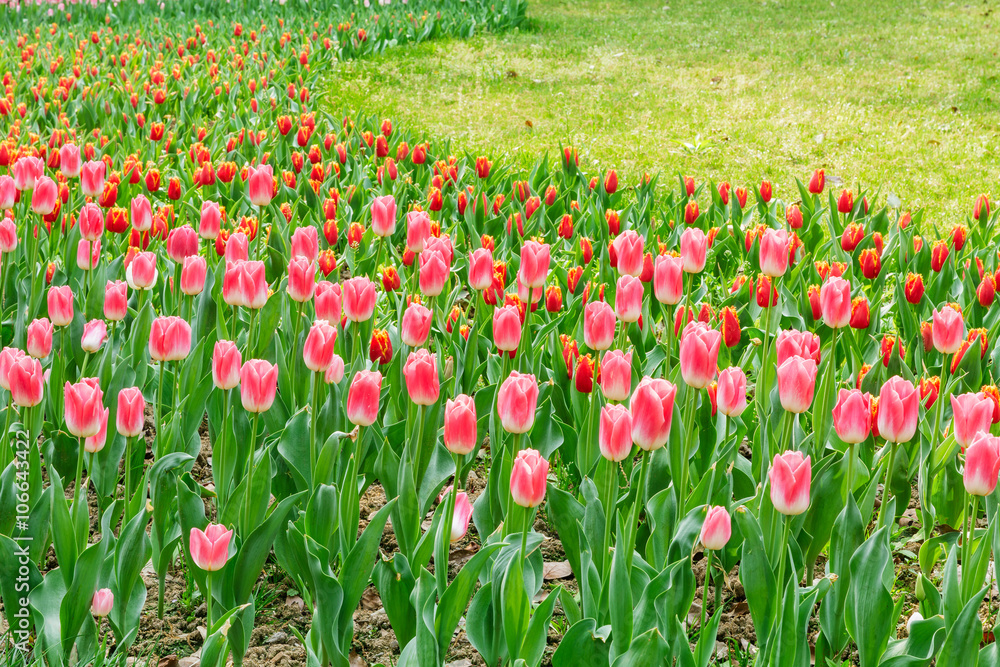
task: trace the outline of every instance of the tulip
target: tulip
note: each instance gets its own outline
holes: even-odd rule
[[[450,542],[456,542],[462,539],[467,532],[473,509],[472,505],[466,492],[458,492],[456,496],[450,533]],[[451,493],[452,487],[448,487],[443,492],[444,497],[450,497]]]
[[[498,392],[497,409],[504,430],[513,434],[523,434],[530,431],[534,422],[539,390],[535,376],[512,371],[508,378],[504,380]]]
[[[105,408],[101,414],[100,419],[98,432],[93,436],[84,439],[84,451],[91,454],[95,454],[102,450],[106,443],[107,429],[109,414],[109,409]]]
[[[91,605],[91,614],[98,617],[104,617],[110,614],[113,608],[114,602],[114,596],[111,590],[107,588],[102,588],[95,592],[92,598]]]
[[[493,260],[491,251],[486,248],[480,248],[470,253],[468,276],[470,288],[474,290],[481,291],[487,289],[492,285],[494,272]]]
[[[325,372],[332,362],[334,354],[334,346],[337,335],[336,329],[324,320],[317,320],[312,326],[306,337],[303,352],[303,358],[306,366],[313,372]]]
[[[135,386],[121,389],[118,396],[116,419],[116,431],[126,438],[135,437],[141,434],[144,426],[145,416],[145,401],[140,389]]]
[[[630,410],[632,417],[632,439],[643,451],[650,451],[663,447],[668,439],[673,413],[676,387],[665,379],[654,379],[647,376],[640,381],[632,395],[630,403]]]
[[[619,350],[611,350],[605,354],[601,362],[600,385],[605,398],[610,401],[624,401],[628,398],[631,391],[632,361],[632,352],[624,353]]]
[[[47,301],[49,318],[54,326],[62,327],[70,325],[74,318],[74,296],[71,288],[68,286],[50,287],[47,293]]]
[[[521,507],[530,508],[538,507],[544,498],[549,464],[538,451],[530,448],[519,451],[511,468],[511,492],[512,500]]]
[[[59,194],[57,184],[50,178],[46,176],[42,176],[36,181],[31,200],[31,207],[33,212],[39,215],[46,216],[50,214],[54,211]]]
[[[813,400],[817,370],[817,363],[812,359],[807,359],[796,356],[788,357],[778,368],[777,376],[779,395],[782,406],[788,412],[800,414],[808,410]]]
[[[239,384],[242,365],[242,358],[239,349],[234,342],[226,340],[220,340],[215,343],[213,351],[212,366],[213,384],[218,388],[224,390],[232,389]]]
[[[947,305],[939,311],[935,309],[933,313],[932,326],[932,339],[935,349],[944,354],[954,354],[958,350],[965,338],[964,322],[961,313]]]
[[[9,391],[10,387],[8,380],[8,370],[12,367],[14,363],[27,355],[20,348],[5,347],[0,350],[0,386]]]
[[[452,453],[462,456],[467,455],[474,450],[477,440],[477,421],[475,403],[471,395],[461,394],[452,399],[446,401],[444,421],[444,433],[443,437],[445,446]]]
[[[11,396],[11,401],[17,406],[26,408],[33,407],[41,403],[43,396],[45,380],[45,375],[40,362],[35,358],[23,355],[15,356],[8,353],[8,358],[5,363],[6,369],[0,368],[0,377],[3,377]]]
[[[96,161],[92,160],[83,164],[81,168],[81,189],[84,195],[90,197],[97,197],[101,195],[104,189],[106,166],[103,161]]]
[[[632,438],[633,419],[631,413],[624,405],[616,404],[608,404],[603,407],[600,415],[599,436],[599,444],[601,455],[609,461],[618,462],[628,458],[631,452],[633,443]]]
[[[14,221],[9,218],[2,218],[0,221],[0,253],[11,253],[17,248],[18,242],[17,229]]]
[[[28,326],[26,332],[26,350],[30,356],[39,359],[43,359],[51,353],[53,342],[53,326],[47,318],[40,318],[32,321]]]
[[[971,496],[983,497],[991,495],[997,487],[1000,470],[1000,438],[992,436],[987,432],[979,432],[965,451],[965,464],[963,474],[964,487]]]
[[[300,303],[304,303],[313,297],[315,286],[316,263],[302,256],[293,256],[289,263],[287,284],[286,291],[292,300]]]
[[[508,304],[493,311],[493,335],[495,344],[501,353],[508,352],[513,357],[519,345],[522,334],[522,324],[519,311],[516,305]]]
[[[185,258],[181,274],[181,291],[188,296],[195,296],[201,293],[204,289],[207,271],[207,261],[203,256],[193,255]]]
[[[839,438],[847,444],[855,444],[863,442],[867,439],[871,431],[871,396],[857,389],[840,389],[837,402],[833,410],[832,415],[834,428]]]
[[[428,214],[423,211],[412,211],[407,213],[407,235],[406,246],[409,251],[416,254],[420,253],[424,250],[426,242],[430,235],[431,220]],[[471,273],[471,262],[470,264],[470,275]],[[492,265],[492,258],[489,263]]]
[[[317,319],[323,319],[327,321],[332,325],[336,326],[341,323],[342,305],[342,289],[340,285],[326,281],[321,281],[316,284],[315,290],[314,303]]]
[[[685,383],[694,388],[700,389],[707,388],[716,375],[718,354],[721,342],[721,333],[700,322],[689,322],[684,328],[680,341],[680,362],[682,377]]]
[[[852,302],[850,292],[850,283],[843,278],[832,276],[823,283],[820,292],[820,304],[824,321],[830,328],[842,328],[848,326],[850,321]]]
[[[114,322],[123,320],[127,314],[127,284],[123,281],[108,281],[105,292],[104,309],[105,319]]]
[[[613,243],[613,248],[617,255],[617,269],[620,274],[638,277],[642,273],[643,257],[643,239],[633,230],[627,230],[616,238]]]
[[[701,529],[700,541],[705,549],[715,551],[724,549],[731,536],[731,517],[725,507],[719,506],[707,507],[707,513]]]
[[[95,241],[99,239],[103,233],[105,224],[105,217],[99,206],[94,203],[88,203],[83,206],[78,217],[78,225],[82,239],[89,241]]]
[[[527,288],[538,288],[544,286],[549,271],[550,259],[550,248],[548,244],[529,240],[524,243],[521,249],[521,262],[518,276]]]
[[[797,356],[812,360],[819,364],[821,351],[819,337],[812,333],[793,330],[783,330],[777,335],[776,348],[777,366],[781,366],[788,358]]]
[[[99,432],[101,419],[104,415],[103,398],[103,393],[96,378],[85,378],[74,385],[67,381],[64,386],[65,412],[65,418],[67,429],[71,434],[79,438],[85,438],[93,436]]]
[[[81,347],[85,352],[90,353],[97,352],[107,339],[107,326],[104,320],[95,319],[90,321],[85,324],[81,340]]]
[[[771,277],[778,277],[784,275],[788,268],[789,254],[789,235],[784,229],[778,230],[767,228],[761,236],[759,250],[759,261],[762,273]]]
[[[803,513],[808,509],[810,500],[811,464],[809,456],[803,457],[799,451],[787,451],[783,454],[775,455],[768,475],[770,482],[770,497],[775,509],[780,513],[787,516],[795,516]]]
[[[149,350],[151,358],[160,362],[184,360],[190,352],[192,343],[192,333],[190,325],[180,317],[172,316],[161,316],[153,320],[149,335]]]
[[[404,344],[411,347],[418,347],[423,345],[428,338],[433,320],[433,314],[431,310],[419,303],[414,301],[408,306],[404,312],[401,324],[401,339]]]
[[[379,196],[374,198],[371,206],[372,226],[373,233],[377,236],[384,237],[390,236],[395,232],[397,206],[394,197],[390,195]]]
[[[378,410],[382,379],[382,375],[377,371],[363,371],[356,373],[349,389],[346,409],[348,420],[352,423],[359,426],[370,426],[376,421]]]
[[[237,231],[231,234],[225,244],[225,259],[228,265],[229,262],[244,262],[249,260],[249,238],[242,232]]]
[[[17,188],[14,179],[7,175],[0,175],[0,210],[7,210],[12,209],[17,197]],[[9,253],[9,250],[4,251]]]
[[[698,227],[690,227],[685,230],[681,236],[680,243],[681,255],[683,270],[688,273],[700,273],[704,268],[706,263],[707,243],[707,237]]]
[[[202,202],[200,212],[200,217],[198,234],[201,238],[209,240],[214,240],[219,236],[221,225],[222,214],[219,203],[207,200]]]
[[[137,252],[128,265],[126,271],[126,281],[129,287],[135,290],[148,290],[155,286],[158,274],[156,260],[156,255],[152,252]]]
[[[716,397],[718,410],[728,417],[737,417],[741,415],[747,406],[746,393],[746,386],[747,382],[746,375],[740,367],[734,366],[725,369],[719,373],[717,384]]]
[[[428,248],[419,255],[419,288],[424,295],[429,297],[441,295],[449,276],[449,268],[444,255],[441,251]]]
[[[347,279],[343,284],[342,290],[343,302],[343,311],[348,320],[355,322],[366,321],[371,318],[374,311],[377,294],[375,283],[363,276]]]
[[[431,405],[437,401],[440,390],[440,384],[437,367],[437,357],[425,349],[421,348],[409,354],[403,369],[403,373],[410,398],[415,404],[423,406]]]
[[[311,262],[315,262],[318,258],[319,248],[318,233],[316,227],[310,226],[296,228],[291,238],[291,253],[292,257],[303,257]]]
[[[66,143],[59,149],[59,167],[62,174],[67,178],[75,178],[79,176],[82,168],[82,164],[80,154],[80,150],[78,146],[72,143]]]
[[[251,359],[244,363],[240,372],[240,391],[242,405],[247,412],[257,414],[268,411],[274,402],[277,388],[278,372],[278,366],[261,359]]]
[[[343,379],[345,372],[345,365],[343,360],[339,355],[334,354],[331,362],[324,374],[324,382],[327,384],[339,384]]]
[[[981,392],[977,393],[970,392],[958,396],[952,395],[950,398],[953,414],[954,439],[964,448],[969,446],[979,432],[989,432],[992,423],[993,409],[993,401]]]
[[[898,376],[893,376],[883,384],[879,395],[877,427],[880,435],[886,440],[894,443],[907,442],[912,439],[916,431],[918,417],[919,399],[918,390],[908,381]]]
[[[677,304],[683,295],[683,260],[679,257],[675,257],[667,255],[659,255],[656,260],[653,281],[653,289],[655,298],[661,303],[672,305]]]
[[[77,254],[76,259],[78,268],[84,271],[89,271],[97,267],[100,258],[101,244],[100,240],[92,242],[82,239],[77,243]]]
[[[252,167],[248,167],[248,195],[252,204],[259,207],[264,207],[269,205],[272,199],[274,190],[274,180],[272,166],[264,164],[256,168]]]
[[[242,306],[254,309],[263,308],[267,301],[268,295],[268,288],[264,263],[260,261],[239,261],[227,263],[223,285],[223,298],[226,303],[233,306]]]
[[[209,524],[204,531],[195,527],[190,530],[189,547],[190,555],[196,566],[207,572],[213,572],[221,570],[229,559],[229,546],[233,532],[218,524]]]
[[[144,195],[140,194],[134,197],[130,203],[130,210],[132,227],[135,231],[142,232],[149,231],[152,226],[153,218],[151,205],[148,199]]]
[[[186,257],[197,255],[199,247],[199,237],[192,227],[188,225],[182,225],[171,230],[167,238],[167,253],[171,260],[177,263],[182,263]]]

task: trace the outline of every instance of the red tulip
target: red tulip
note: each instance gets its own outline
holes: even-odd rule
[[[224,526],[217,524],[209,524],[204,531],[195,527],[191,529],[189,539],[189,549],[192,559],[197,567],[208,572],[220,571],[229,559],[229,546],[232,536],[232,530],[227,530]]]
[[[9,353],[5,364],[7,369],[0,369],[0,375],[6,383],[6,388],[10,391],[12,403],[20,407],[33,407],[41,403],[44,391],[45,377],[41,364],[38,359],[23,355],[23,353],[15,357]]]
[[[949,245],[944,240],[937,240],[933,246],[931,256],[931,267],[936,272],[940,272],[942,269],[950,253]]]
[[[964,321],[961,314],[949,305],[945,305],[939,312],[936,308],[933,312],[932,327],[932,339],[935,349],[944,354],[953,354],[958,351],[965,337]]]
[[[700,273],[704,268],[706,263],[707,243],[707,238],[704,233],[699,228],[691,227],[686,229],[681,236],[680,243],[680,248],[683,270],[688,273]]]
[[[780,513],[787,516],[795,516],[803,513],[808,509],[810,501],[811,469],[810,456],[803,457],[801,453],[796,451],[787,451],[783,454],[775,456],[768,474],[770,482],[770,497],[775,509]]]
[[[725,369],[719,373],[716,391],[717,409],[728,417],[739,417],[747,407],[746,392],[747,378],[741,367],[734,366]]]
[[[653,289],[655,298],[661,303],[672,305],[678,303],[683,295],[683,260],[679,257],[675,257],[668,255],[661,255],[656,258],[653,281]]]
[[[850,323],[851,328],[862,330],[867,329],[870,323],[870,307],[867,298],[863,296],[859,296],[852,301],[851,316]]]
[[[786,411],[799,414],[808,410],[813,400],[817,370],[817,365],[814,360],[796,356],[790,356],[777,368],[777,376],[779,395],[782,406]]]
[[[334,353],[334,346],[337,335],[336,329],[324,320],[317,320],[312,326],[306,337],[303,350],[303,358],[306,366],[313,372],[325,372],[332,361]]]
[[[654,379],[647,376],[640,381],[631,397],[630,410],[632,417],[632,439],[643,451],[650,451],[663,447],[667,441],[672,420],[676,387],[665,379]]]
[[[685,383],[694,388],[700,389],[707,388],[716,375],[718,354],[721,341],[721,333],[700,322],[689,322],[684,328],[680,341],[680,364],[682,377]]]
[[[151,327],[149,337],[149,350],[151,358],[157,361],[178,361],[186,358],[190,352],[192,343],[192,333],[190,325],[180,317],[172,316],[154,318]]]
[[[988,308],[993,304],[996,293],[996,285],[994,277],[987,272],[983,277],[976,291],[978,303],[984,308]]]
[[[250,359],[243,364],[240,374],[240,389],[242,405],[247,412],[254,413],[261,413],[270,409],[275,399],[278,376],[278,367],[264,360],[256,359]]]
[[[979,432],[965,451],[965,464],[963,474],[964,487],[970,495],[982,497],[991,495],[996,488],[1000,471],[1000,438],[991,435],[987,432]]]
[[[32,321],[28,326],[26,332],[26,350],[30,356],[39,359],[43,359],[51,353],[53,342],[53,326],[47,318],[40,318]]]
[[[377,420],[382,379],[382,375],[377,371],[367,371],[363,370],[356,373],[349,389],[346,409],[348,420],[355,425],[364,426],[370,426]]]
[[[618,280],[615,298],[615,312],[618,318],[624,323],[637,322],[641,315],[643,296],[643,285],[639,279],[628,275],[621,275]]]
[[[127,438],[138,436],[142,433],[145,419],[144,413],[145,409],[145,401],[140,389],[136,387],[130,387],[120,390],[118,397],[116,420],[116,429],[118,433]]]
[[[992,424],[993,410],[993,401],[982,393],[971,392],[956,396],[952,395],[950,399],[953,412],[953,418],[954,438],[963,448],[969,446],[979,432],[988,432]]]
[[[832,411],[833,424],[839,438],[844,442],[850,444],[864,443],[871,431],[871,396],[857,389],[840,389],[837,403]]]
[[[849,214],[853,210],[854,204],[854,196],[852,191],[848,189],[844,189],[841,194],[838,200],[838,212],[845,214]]]
[[[703,523],[700,535],[700,541],[705,549],[715,551],[724,549],[731,536],[731,517],[725,507],[719,506],[712,506],[707,509],[706,517]]]
[[[511,473],[511,493],[513,502],[522,507],[531,508],[536,507],[544,500],[549,464],[538,451],[529,448],[519,451],[513,463]]]
[[[919,274],[909,273],[906,279],[904,287],[904,296],[909,303],[915,305],[919,304],[925,291],[923,276]]]
[[[412,302],[404,312],[401,325],[401,339],[404,344],[411,347],[418,347],[423,345],[428,338],[433,320],[433,312],[418,302]]]
[[[477,440],[477,421],[475,403],[471,395],[461,394],[452,399],[447,400],[445,409],[443,438],[445,446],[451,453],[466,456],[474,450]]]
[[[973,212],[973,218],[978,221],[983,221],[984,218],[988,218],[990,213],[990,203],[987,195],[983,194],[976,197]]]
[[[522,434],[530,431],[534,422],[539,390],[535,376],[512,371],[510,375],[502,384],[498,392],[497,409],[503,429],[514,434]]]
[[[633,446],[632,437],[633,420],[630,412],[624,405],[616,404],[608,404],[603,407],[600,415],[599,436],[599,447],[602,456],[611,461],[618,462],[628,458]]]
[[[778,277],[784,275],[788,268],[789,254],[789,236],[786,231],[767,228],[760,239],[759,256],[759,261],[762,273],[771,277]]]
[[[624,401],[628,398],[631,391],[632,363],[632,352],[624,353],[619,350],[611,350],[606,353],[601,362],[600,386],[606,399],[610,401]]]
[[[85,378],[74,385],[67,381],[64,387],[64,396],[65,418],[67,429],[74,437],[85,438],[97,435],[101,425],[101,419],[105,416],[103,402],[103,394],[97,378]]]
[[[825,172],[821,169],[814,170],[814,172],[809,182],[808,189],[811,194],[821,194],[825,185]]]
[[[763,180],[760,185],[759,192],[760,199],[765,203],[769,203],[772,198],[773,192],[773,188],[772,183],[766,180]]]
[[[879,434],[889,442],[907,442],[912,439],[916,431],[919,408],[919,397],[917,389],[908,381],[898,376],[893,376],[882,385],[878,401],[878,412],[877,425]]]
[[[800,229],[803,225],[803,215],[798,205],[793,204],[786,207],[785,218],[786,216],[786,222],[791,229]]]

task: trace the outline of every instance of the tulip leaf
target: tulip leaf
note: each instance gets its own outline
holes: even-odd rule
[[[861,667],[873,667],[877,665],[886,648],[893,625],[893,599],[885,584],[886,576],[892,577],[892,561],[888,546],[888,528],[882,527],[860,546],[850,560],[850,575],[853,586],[849,589],[845,615],[848,630],[857,645]]]
[[[947,634],[936,663],[937,667],[975,667],[978,663],[979,656],[975,648],[983,637],[982,623],[979,616],[979,609],[989,588],[985,586],[967,602],[958,616],[950,623],[946,620]]]
[[[435,616],[434,627],[438,637],[438,649],[440,655],[445,655],[455,630],[468,604],[481,570],[488,562],[494,552],[501,547],[502,543],[484,545],[469,561],[464,564],[459,572],[441,597]]]
[[[523,577],[522,562],[520,558],[514,556],[510,560],[503,579],[501,595],[502,599],[502,609],[503,629],[509,658],[514,659],[519,658],[527,631],[530,617],[530,604],[525,589]]]
[[[610,643],[597,630],[597,622],[592,618],[585,618],[572,625],[563,637],[552,656],[552,667],[577,667],[584,665],[591,667],[609,667]]]
[[[623,654],[617,657],[613,663],[614,667],[659,667],[663,665],[669,648],[657,628],[652,628],[633,640],[627,651]]]

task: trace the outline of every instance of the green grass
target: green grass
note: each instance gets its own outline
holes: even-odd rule
[[[588,168],[618,167],[630,185],[645,171],[663,173],[676,188],[675,173],[754,186],[763,176],[775,182],[777,196],[795,200],[794,177],[806,180],[814,168],[825,167],[830,183],[843,184],[899,195],[905,208],[926,207],[929,221],[940,226],[965,219],[978,192],[997,194],[999,114],[995,35],[1000,18],[996,1],[808,0],[611,0],[530,0],[527,25],[512,33],[433,42],[389,51],[381,57],[341,64],[330,78],[330,105],[392,116],[414,130],[452,140],[452,151],[507,156],[526,166],[546,151],[554,158],[561,142],[575,145]]]

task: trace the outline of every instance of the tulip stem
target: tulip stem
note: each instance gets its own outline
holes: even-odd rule
[[[665,347],[666,347],[665,357],[666,379],[670,379],[672,372],[671,357],[674,335],[674,324],[670,312],[670,308],[664,305],[665,315],[665,325],[667,338]]]
[[[636,542],[641,510],[644,505],[644,498],[649,457],[650,453],[644,450],[642,456],[640,467],[640,474],[636,490],[636,498],[632,510],[632,515],[629,522],[631,530],[630,540],[628,545],[628,550],[625,555],[627,562],[627,570],[631,572],[634,551]]]
[[[925,509],[929,506],[927,500],[930,494],[929,461],[931,454],[936,451],[940,440],[943,405],[948,399],[947,387],[949,371],[949,362],[946,354],[942,362],[941,379],[939,393],[936,404],[934,427],[931,437],[931,445],[928,455],[920,462],[920,472],[918,483],[919,496],[922,514],[933,515]],[[929,537],[932,526],[933,517],[924,516],[921,531],[925,537]],[[931,517],[931,521],[926,520]]]
[[[787,553],[790,530],[790,519],[782,514],[781,519],[783,524],[781,541],[779,545],[779,550],[778,577],[776,581],[778,590],[777,605],[777,612],[774,622],[774,627],[769,637],[769,641],[773,642],[768,650],[769,655],[773,649],[777,644],[776,637],[777,631],[780,626],[783,615],[783,611],[785,591],[785,586],[784,582],[786,561],[788,557]]]
[[[74,513],[80,494],[80,489],[82,482],[82,476],[84,453],[85,453],[84,446],[84,438],[80,437],[78,440],[79,444],[77,460],[75,483],[73,501]]]
[[[208,632],[210,635],[212,628],[212,608],[213,604],[212,587],[212,572],[207,570],[206,575],[206,623]]]
[[[712,571],[712,552],[709,548],[705,550],[706,560],[706,567],[703,584],[703,602],[701,611],[700,626],[700,632],[704,632],[706,625],[707,604],[708,600],[709,577]]]
[[[848,448],[847,457],[846,484],[846,491],[849,496],[853,491],[853,481],[854,453],[855,443],[850,443]]]
[[[157,403],[156,424],[156,445],[157,458],[162,457],[164,453],[162,450],[162,444],[164,440],[165,430],[163,423],[164,416],[163,411],[163,386],[165,361],[159,361],[159,368],[158,391]]]
[[[251,431],[250,448],[247,459],[244,500],[245,498],[245,533],[249,534],[251,527],[250,523],[251,517],[251,497],[252,473],[254,462],[254,458],[256,447],[256,436],[259,414],[255,412],[250,415]]]
[[[124,501],[122,531],[128,523],[130,518],[130,507],[131,469],[132,447],[133,437],[126,437],[124,458],[125,476],[123,494],[123,503]]]
[[[962,552],[962,569],[963,575],[962,588],[964,592],[963,600],[970,600],[973,590],[972,551],[972,543],[975,527],[975,523],[978,510],[978,496],[972,495],[972,508],[969,516],[968,529],[967,534],[963,537]]]
[[[522,532],[521,549],[521,560],[525,561],[527,556],[526,547],[528,533],[531,527],[530,525],[532,512],[532,508],[528,507],[524,507],[524,523]]]
[[[610,578],[611,529],[616,514],[617,496],[617,467],[614,461],[606,458],[609,475],[605,498],[606,505],[605,510],[604,551],[602,572],[606,585]]]
[[[312,489],[317,488],[317,462],[318,458],[317,445],[318,411],[319,411],[318,390],[318,383],[320,372],[313,373],[312,386],[312,400],[310,442],[310,477]]]
[[[297,302],[296,314],[293,323],[293,335],[290,347],[290,357],[288,363],[289,371],[294,379],[295,376],[296,360],[298,353],[298,349],[299,329],[301,321],[303,303]],[[295,400],[295,391],[296,383],[293,381],[292,385],[293,403],[298,404]]]
[[[890,490],[890,484],[892,472],[895,464],[896,452],[899,443],[889,442],[890,453],[886,470],[882,496],[877,527],[880,528],[885,524],[885,513]]]
[[[686,429],[686,436],[682,446],[684,447],[679,481],[675,485],[677,516],[677,526],[680,522],[684,514],[684,499],[687,493],[690,457],[691,453],[688,448],[694,439],[694,414],[698,397],[696,388],[688,386],[686,390],[692,392],[685,407],[684,425]]]
[[[448,569],[450,557],[450,546],[452,526],[459,485],[460,461],[460,455],[452,453],[456,468],[451,493],[447,496],[444,522],[441,527],[440,549],[435,559],[435,570],[439,600],[443,596],[448,582]]]

